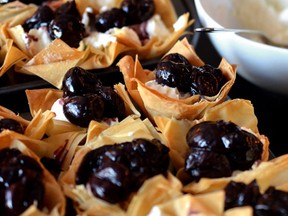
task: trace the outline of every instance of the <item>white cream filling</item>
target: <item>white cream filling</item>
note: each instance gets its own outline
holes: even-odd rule
[[[147,23],[146,30],[150,37],[166,38],[167,37],[171,34],[169,30],[166,26],[164,22],[162,20],[159,14],[156,14],[147,21]]]
[[[189,93],[181,94],[177,88],[175,86],[175,88],[160,84],[157,83],[156,80],[151,80],[147,82],[146,81],[145,85],[157,91],[162,94],[174,99],[183,99],[187,98],[191,96]]]
[[[29,49],[28,49],[32,57],[38,53],[52,42],[52,41],[46,27],[45,28],[33,29],[32,29],[27,33],[29,34],[25,34],[24,40],[27,47],[29,47]]]
[[[111,43],[115,43],[117,40],[117,36],[125,34],[127,38],[129,38],[130,42],[136,45],[137,45],[141,46],[141,42],[136,32],[132,29],[126,26],[125,26],[121,28],[112,28],[105,32],[106,33],[95,32],[91,32],[90,36],[84,39],[85,44],[88,44],[93,47],[97,48],[106,47]],[[168,37],[171,33],[167,27],[165,25],[160,16],[160,15],[156,14],[147,21],[146,30],[150,38],[151,37],[164,38]],[[179,18],[177,22],[175,22],[174,29],[177,30],[183,27],[183,20]],[[87,25],[90,22],[86,19],[89,19],[88,16],[82,22]]]
[[[113,35],[99,32],[92,32],[89,36],[83,39],[84,43],[92,47],[97,48],[103,48],[107,47],[110,43],[115,43],[117,40],[118,39],[114,36]]]
[[[56,100],[52,106],[51,109],[51,111],[55,113],[55,117],[54,118],[55,120],[59,120],[69,122],[69,121],[66,117],[64,113],[63,108],[64,102],[62,98],[61,98],[57,100]]]

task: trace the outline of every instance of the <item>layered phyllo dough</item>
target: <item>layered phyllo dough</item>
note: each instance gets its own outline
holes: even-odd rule
[[[178,120],[174,118],[169,118],[161,116],[155,117],[155,121],[158,129],[162,132],[170,149],[170,156],[176,170],[176,175],[185,185],[189,184],[196,185],[208,178],[210,182],[218,182],[219,179],[235,175],[239,172],[251,169],[256,164],[260,161],[267,161],[269,158],[269,140],[266,136],[259,133],[257,126],[257,119],[254,113],[254,109],[252,105],[249,101],[241,99],[235,99],[226,101],[206,111],[202,119],[191,121],[186,119]]]
[[[79,214],[97,214],[93,212],[111,215],[125,215],[132,198],[146,180],[158,175],[163,175],[163,178],[169,178],[168,174],[170,161],[169,154],[169,149],[162,140],[161,136],[148,119],[143,120],[136,118],[128,117],[119,123],[112,126],[103,131],[96,136],[92,136],[90,140],[77,152],[68,171],[64,173],[61,179],[64,188],[65,194],[75,201]]]
[[[192,45],[188,41],[186,37],[176,43],[162,58],[153,70],[143,68],[139,59],[128,56],[123,57],[117,64],[124,77],[125,84],[130,95],[145,114],[152,120],[156,116],[161,116],[172,117],[178,119],[198,119],[202,117],[205,110],[216,105],[221,103],[227,99],[227,96],[236,78],[236,66],[230,64],[223,58],[220,64],[217,68],[203,62],[196,53]]]
[[[104,85],[99,77],[95,74],[80,67],[71,67],[66,73],[63,79],[61,90],[51,88],[31,90],[26,90],[27,97],[31,115],[34,117],[38,112],[42,113],[49,111],[54,114],[53,121],[56,122],[61,122],[62,125],[67,124],[72,126],[70,127],[88,128],[88,127],[92,120],[108,125],[108,126],[120,121],[129,115],[133,115],[136,117],[140,117],[140,112],[136,109],[127,92],[124,85],[121,83],[116,84],[113,86]]]
[[[17,66],[15,67],[16,71],[36,75],[60,88],[59,82],[54,81],[60,78],[60,82],[68,68],[75,66],[80,66],[86,69],[106,68],[112,65],[118,56],[128,54],[134,56],[139,54],[139,58],[147,60],[157,58],[161,56],[170,49],[180,36],[184,34],[188,27],[193,23],[188,12],[177,17],[175,8],[171,1],[154,0],[134,1],[129,0],[119,1],[61,1],[45,1],[40,5],[18,3],[12,2],[1,7],[11,18],[2,20],[4,31],[8,34],[5,36],[13,41],[13,46],[21,51],[26,58],[18,59],[14,62]],[[19,13],[16,13],[18,7]],[[57,67],[57,71],[53,70]]]

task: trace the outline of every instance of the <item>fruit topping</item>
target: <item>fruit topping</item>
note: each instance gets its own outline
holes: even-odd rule
[[[169,163],[169,149],[158,140],[155,139],[151,141],[144,139],[135,139],[135,140],[118,144],[102,146],[91,151],[85,155],[80,165],[76,174],[76,184],[83,184],[90,188],[93,194],[97,197],[111,203],[117,203],[126,200],[132,192],[137,191],[144,181],[149,178],[159,174],[166,174]]]
[[[59,38],[69,45],[69,46],[77,48],[79,46],[79,42],[83,39],[86,33],[84,25],[81,21],[81,17],[79,12],[77,9],[75,1],[68,1],[60,6],[59,8],[54,11],[47,5],[44,4],[39,7],[32,17],[28,18],[22,25],[25,31],[28,32],[32,29],[37,29],[44,28],[48,31],[50,36],[52,40]]]
[[[26,20],[24,24],[22,25],[25,31],[27,32],[31,29],[38,29],[41,27],[48,27],[49,23],[54,19],[54,13],[52,9],[48,6],[46,5],[42,5],[44,6],[39,6],[39,7],[32,17]]]
[[[84,26],[81,22],[80,20],[73,16],[68,14],[64,14],[66,15],[60,15],[55,17],[50,23],[48,27],[48,30],[51,38],[54,39],[59,38],[68,44],[69,46],[77,48],[79,46],[79,42],[83,39],[85,34],[85,30]]]
[[[57,8],[55,12],[55,16],[58,16],[68,14],[72,16],[73,16],[79,20],[81,19],[81,16],[77,8],[77,6],[75,0],[71,0],[73,1],[68,1],[63,4],[58,8]]]
[[[134,25],[133,30],[134,29],[138,29],[136,32],[143,36],[145,34],[143,30],[139,31],[139,29],[135,25],[140,24],[145,21],[152,17],[155,12],[155,5],[153,0],[140,0],[142,1],[134,0],[124,0],[121,4],[120,8],[112,8],[108,10],[102,12],[96,15],[95,25],[95,29],[100,32],[105,32],[110,29],[115,27],[120,28],[124,26],[130,26]]]
[[[126,25],[126,19],[127,19],[124,12],[120,9],[116,8],[112,8],[112,9],[105,11],[97,15],[96,14],[95,25],[95,29],[100,32],[105,32],[111,28],[118,27],[116,28],[120,28]]]
[[[255,180],[250,183],[246,185],[246,184],[239,182],[231,181],[225,188],[225,210],[230,209],[235,207],[250,206],[253,208],[254,214],[252,214],[256,216],[273,215],[283,215],[283,216],[288,214],[288,194],[287,192],[275,189],[275,187],[271,186],[262,194],[260,193],[258,184]]]
[[[14,131],[18,133],[24,134],[22,133],[24,133],[24,129],[22,125],[17,121],[13,119],[9,118],[3,118],[1,119],[0,120],[0,132],[1,132],[6,129]]]
[[[185,162],[185,172],[190,175],[190,181],[197,181],[202,177],[207,177],[214,178],[231,176],[232,172],[236,170],[248,170],[256,161],[261,159],[263,149],[263,145],[259,139],[255,135],[244,130],[232,122],[228,122],[221,120],[217,121],[205,121],[195,125],[187,133],[186,139],[189,149]]]
[[[42,181],[43,175],[43,171],[40,165],[32,158],[21,153],[18,149],[13,149],[5,148],[0,150],[0,198],[1,202],[0,207],[1,214],[14,216],[19,215],[25,211],[30,205],[36,205],[38,209],[42,209],[44,206],[44,198],[45,190],[44,185]]]
[[[69,121],[74,124],[78,125],[82,127],[87,127],[91,120],[101,121],[105,118],[117,118],[121,120],[125,117],[125,106],[124,102],[121,97],[117,94],[111,86],[104,86],[98,77],[94,74],[80,67],[73,67],[67,71],[64,77],[62,86],[64,102],[63,110],[64,114]]]
[[[121,4],[121,8],[126,14],[128,21],[128,25],[138,24],[147,20],[152,17],[155,12],[155,7],[154,0],[123,0]]]
[[[96,92],[96,89],[98,89],[102,86],[102,82],[101,81],[96,74],[88,71],[80,67],[73,67],[67,71],[63,79],[62,85],[63,95],[65,97],[67,97],[79,95],[83,95],[87,93],[91,93]]]
[[[89,124],[91,120],[101,121],[103,117],[104,111],[104,103],[103,99],[99,96],[95,94],[87,94],[84,96],[73,96],[65,99],[63,107],[64,114],[67,119],[72,123],[76,125],[78,125],[82,127],[87,127]]]
[[[155,70],[156,74],[156,82],[160,84],[166,85],[170,87],[177,88],[180,92],[185,93],[189,93],[192,95],[198,94],[208,96],[213,96],[217,94],[220,90],[227,80],[223,75],[220,69],[207,64],[202,66],[197,66],[191,65],[185,57],[178,53],[170,53],[161,59],[161,60],[157,65]]]

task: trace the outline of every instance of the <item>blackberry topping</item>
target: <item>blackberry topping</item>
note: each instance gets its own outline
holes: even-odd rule
[[[256,180],[255,180],[250,183],[246,185],[246,184],[239,182],[232,181],[224,188],[225,192],[225,210],[232,209],[230,208],[245,206],[251,206],[253,209],[253,215],[258,216],[265,216],[276,215],[283,216],[288,214],[288,192],[278,190],[274,188],[276,187],[270,186],[262,195],[260,192],[259,187]]]
[[[80,42],[84,37],[86,33],[84,25],[81,21],[81,16],[76,6],[75,1],[68,1],[55,10],[54,12],[48,5],[44,4],[40,5],[36,12],[34,13],[32,17],[26,20],[22,25],[25,31],[27,32],[31,29],[47,28],[47,29],[52,40],[59,38],[69,45],[69,46],[77,48]]]
[[[39,6],[39,7],[32,17],[26,20],[24,24],[22,25],[25,31],[27,32],[31,29],[38,29],[42,27],[48,27],[49,23],[54,19],[54,12],[50,7],[46,5],[41,5],[43,6]]]
[[[138,24],[142,22],[146,21],[151,17],[152,17],[155,12],[155,5],[153,0],[123,0],[120,7],[126,14],[128,21],[128,25]]]
[[[104,114],[103,114],[106,118],[110,118],[117,117],[121,120],[125,118],[125,107],[122,98],[114,91],[112,87],[108,86],[102,86],[102,87],[98,89],[98,91],[97,95],[101,96],[102,99],[103,97],[104,105]]]
[[[154,15],[155,11],[155,5],[153,0],[123,0],[119,8],[113,8],[109,10],[103,12],[96,15],[95,24],[95,29],[100,32],[105,32],[110,29],[115,27],[120,28],[124,26],[129,26],[136,31],[142,41],[148,38],[147,32],[142,28],[146,26],[136,26],[146,21]]]
[[[170,53],[160,60],[155,69],[156,82],[160,84],[166,85],[170,87],[177,87],[180,92],[185,93],[189,93],[192,95],[198,94],[206,96],[213,96],[217,94],[220,90],[223,85],[228,81],[223,75],[220,69],[212,67],[212,66],[207,64],[199,67],[191,65],[185,57],[180,54],[176,53]]]
[[[89,93],[96,93],[98,88],[99,89],[102,85],[102,84],[100,80],[96,74],[88,71],[80,67],[75,66],[69,69],[64,76],[62,83],[63,96],[65,97],[74,96],[79,95],[77,96],[83,95]]]
[[[122,99],[114,90],[111,86],[103,86],[102,83],[95,74],[84,69],[80,67],[73,67],[67,71],[62,82],[62,86],[63,94],[64,104],[63,108],[64,114],[69,121],[74,124],[83,127],[87,127],[92,119],[93,120],[100,121],[106,118],[117,118],[121,121],[126,115],[124,102]]]
[[[90,188],[95,196],[111,203],[117,203],[126,200],[132,192],[137,191],[144,181],[153,176],[160,174],[165,174],[168,168],[169,162],[169,149],[158,140],[155,139],[151,141],[144,139],[135,139],[134,141],[111,145],[106,145],[93,150],[86,154],[81,163],[76,174],[76,184],[84,184]]]
[[[10,215],[14,216],[19,215],[25,211],[29,206],[36,203],[38,209],[42,209],[44,206],[44,198],[45,190],[44,185],[42,181],[43,175],[43,171],[40,165],[32,158],[23,154],[17,149],[13,149],[5,148],[0,150],[0,201],[1,199],[0,208],[1,214],[6,215]]]
[[[50,23],[48,27],[49,34],[52,39],[60,38],[62,40],[68,44],[69,46],[77,48],[79,46],[79,42],[84,38],[85,34],[85,29],[84,25],[80,20],[73,16],[68,14],[63,14],[65,15],[60,15],[55,17]]]
[[[17,121],[13,119],[9,118],[3,118],[1,119],[0,120],[0,132],[1,132],[6,129],[14,131],[21,134],[24,134],[24,129],[22,125]]]
[[[72,16],[73,16],[79,20],[81,20],[81,16],[77,8],[77,6],[75,0],[71,1],[68,1],[60,6],[61,7],[57,8],[55,12],[55,16],[58,16],[68,14]]]
[[[120,9],[116,8],[112,8],[112,9],[105,11],[97,15],[95,21],[95,29],[100,32],[105,32],[111,28],[118,27],[116,28],[120,28],[126,25],[127,24],[126,19],[127,19],[124,12]]]
[[[103,117],[104,111],[104,102],[102,98],[95,94],[87,94],[83,96],[74,96],[66,98],[65,97],[63,108],[64,114],[67,119],[73,124],[78,125],[82,127],[88,127],[89,124],[91,120],[101,121]]]
[[[234,170],[248,170],[256,161],[261,159],[263,149],[263,145],[259,139],[254,135],[243,130],[238,126],[231,122],[219,121],[210,121],[202,122],[192,127],[188,132],[186,137],[187,143],[190,149],[187,154],[185,161],[185,171],[190,177],[189,181],[197,181],[203,177],[216,178],[221,177],[230,176]]]

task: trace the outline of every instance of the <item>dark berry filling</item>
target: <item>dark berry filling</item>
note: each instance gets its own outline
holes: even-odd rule
[[[192,95],[198,94],[206,96],[212,96],[217,95],[222,87],[227,81],[225,77],[222,73],[220,69],[212,67],[212,66],[207,64],[199,67],[191,65],[185,57],[178,53],[171,53],[164,57],[160,61],[155,68],[156,82],[170,87],[177,87],[178,90],[183,93],[188,93]]]
[[[9,118],[4,118],[0,119],[0,132],[1,132],[6,129],[9,130],[15,131],[15,132],[19,133],[24,134],[24,127],[17,121],[13,119]]]
[[[106,145],[93,150],[86,154],[81,163],[76,174],[76,184],[83,184],[90,188],[93,194],[97,197],[112,203],[117,203],[126,200],[132,192],[136,192],[145,180],[158,174],[166,174],[169,163],[169,149],[165,146],[155,139],[151,141],[143,139],[136,139],[131,142],[127,142],[113,145]]]
[[[47,29],[52,40],[59,38],[68,44],[69,46],[77,48],[81,40],[85,37],[86,33],[85,28],[81,20],[81,16],[78,11],[75,1],[68,1],[62,5],[54,12],[49,6],[44,4],[39,6],[38,10],[34,13],[32,17],[26,20],[22,26],[27,33],[31,29],[47,28]]]
[[[95,73],[90,72],[79,67],[74,67],[69,69],[65,75],[63,80],[62,85],[64,104],[63,108],[64,114],[69,121],[74,124],[78,125],[82,127],[87,127],[91,120],[100,121],[106,118],[117,118],[121,121],[125,116],[125,106],[124,102],[121,97],[117,94],[111,86],[104,86],[100,80]]]
[[[260,192],[259,187],[255,179],[252,183],[246,184],[239,182],[231,181],[225,188],[225,210],[227,210],[235,207],[250,206],[253,208],[253,215],[258,216],[267,216],[274,215],[283,216],[288,214],[288,194],[287,192],[275,189],[275,187],[271,186],[262,194]]]
[[[185,171],[190,177],[189,181],[197,181],[203,177],[215,178],[231,176],[232,172],[236,170],[248,170],[257,160],[261,160],[263,149],[263,145],[259,139],[253,134],[241,129],[241,128],[232,122],[228,122],[221,120],[215,122],[211,121],[202,122],[192,127],[188,132],[186,138],[189,149],[185,161]]]
[[[18,149],[14,149],[5,148],[0,150],[0,198],[1,202],[0,205],[0,209],[1,215],[10,215],[14,216],[19,215],[25,211],[30,205],[36,204],[38,209],[42,209],[44,206],[44,198],[45,190],[44,185],[42,181],[43,177],[43,171],[40,165],[32,158],[21,153]]]

